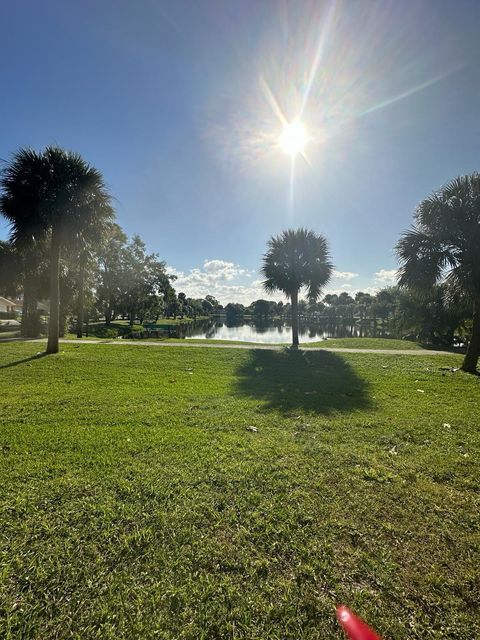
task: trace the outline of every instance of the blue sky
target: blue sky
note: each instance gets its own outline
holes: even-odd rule
[[[389,283],[396,264],[392,249],[402,231],[410,225],[413,209],[421,198],[453,176],[479,169],[480,129],[480,3],[473,1],[393,1],[329,2],[223,0],[219,1],[100,0],[27,2],[18,0],[0,7],[0,63],[2,70],[2,96],[0,102],[0,157],[5,159],[22,144],[38,148],[53,142],[77,151],[102,171],[115,198],[118,220],[128,234],[139,233],[179,276],[177,288],[195,296],[211,292],[223,301],[247,301],[261,296],[258,271],[267,238],[289,226],[307,226],[327,235],[338,274],[328,289],[354,291]],[[302,119],[310,139],[305,149],[309,162],[296,158],[292,200],[290,192],[290,160],[276,144],[282,125],[273,108],[274,102],[288,121],[296,116],[307,93]],[[9,229],[0,221],[0,237],[6,237]]]

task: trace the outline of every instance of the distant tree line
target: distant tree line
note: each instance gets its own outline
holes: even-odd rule
[[[325,295],[322,300],[312,303],[305,299],[300,299],[298,303],[299,320],[323,323],[327,325],[343,325],[355,331],[355,335],[384,335],[389,337],[404,338],[437,345],[452,346],[458,341],[467,342],[471,336],[472,322],[472,313],[467,303],[461,298],[453,299],[446,294],[444,285],[434,285],[427,295],[396,286],[385,288],[374,294],[359,292],[353,295],[346,292]],[[230,303],[224,307],[224,312],[230,319],[250,317],[260,320],[265,319],[291,319],[291,304],[258,299],[247,306]]]

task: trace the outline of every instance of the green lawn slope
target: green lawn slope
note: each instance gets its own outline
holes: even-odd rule
[[[59,355],[43,357],[37,343],[0,344],[0,637],[10,639],[181,639],[332,640],[341,638],[334,616],[335,603],[346,603],[371,622],[386,639],[473,639],[478,631],[479,503],[480,379],[457,371],[459,356],[412,356],[220,349],[168,349],[76,343],[62,344]]]

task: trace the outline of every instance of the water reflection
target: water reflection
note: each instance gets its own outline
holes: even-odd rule
[[[270,319],[216,319],[197,321],[189,325],[180,325],[179,330],[179,337],[187,339],[214,339],[232,341],[259,342],[268,343],[289,343],[291,338],[291,325],[288,320]],[[299,333],[300,341],[305,343],[319,341],[326,338],[343,337],[368,337],[374,333],[356,324],[351,324],[300,320],[299,327]],[[375,331],[376,336],[383,336],[388,335],[381,331]]]

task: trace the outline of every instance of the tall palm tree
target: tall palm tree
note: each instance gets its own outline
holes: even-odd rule
[[[473,309],[473,323],[472,334],[462,366],[464,371],[475,373],[480,353],[480,173],[475,173],[454,179],[420,203],[415,211],[413,227],[401,237],[396,249],[401,263],[399,285],[427,291],[436,283],[445,282],[451,290],[467,298]]]
[[[59,323],[59,273],[62,248],[97,225],[113,216],[109,195],[100,172],[85,161],[79,154],[63,150],[58,147],[50,146],[40,153],[30,149],[20,149],[3,171],[0,181],[2,192],[0,199],[0,211],[11,224],[11,239],[15,242],[33,242],[48,238],[50,243],[50,317],[47,348],[47,353],[58,353]]]
[[[272,237],[268,242],[268,249],[263,258],[262,273],[265,278],[263,285],[267,292],[279,290],[289,297],[291,302],[292,328],[292,347],[297,348],[299,343],[298,332],[298,296],[301,289],[306,287],[308,299],[314,303],[318,298],[322,289],[328,282],[331,276],[333,268],[330,258],[327,241],[324,237],[306,229],[301,228],[283,231],[279,236]]]

